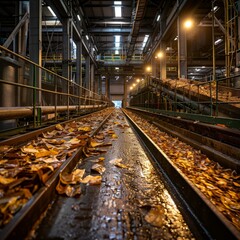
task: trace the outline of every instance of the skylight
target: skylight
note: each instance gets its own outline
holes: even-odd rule
[[[120,46],[120,37],[122,36],[118,35],[115,35],[115,48],[119,48]]]
[[[114,5],[115,7],[114,6],[115,12],[115,17],[122,17],[122,13],[121,8],[122,2],[120,1],[114,1]]]

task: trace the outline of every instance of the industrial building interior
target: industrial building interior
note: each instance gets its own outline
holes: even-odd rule
[[[240,0],[130,0],[115,1],[77,0],[1,0],[0,15],[0,202],[0,239],[46,239],[240,239],[240,109]],[[98,154],[106,159],[113,159],[96,171],[101,175],[101,186],[88,180],[87,186],[82,174],[80,178],[81,188],[75,195],[83,195],[81,205],[53,194],[55,187],[60,195],[68,195],[65,182],[60,184],[65,173],[84,166],[86,172],[93,172],[89,162],[80,166],[75,158],[91,159]],[[190,168],[188,163],[169,164],[171,156],[176,160],[184,158],[181,148],[186,149],[186,159],[191,158],[192,152],[206,154],[207,158],[194,156],[195,165],[200,166],[200,172],[205,171],[215,178],[210,184],[210,177],[201,175],[208,184],[195,183],[183,168]],[[172,204],[159,207],[157,193],[163,196],[161,181],[173,192],[173,200],[177,206],[175,219],[169,209],[175,209]],[[47,157],[50,166],[34,169],[30,165],[30,160]],[[153,183],[147,185],[137,174],[140,165],[142,179],[146,171],[152,172]],[[153,195],[131,198],[133,191],[143,193],[151,190]],[[178,138],[197,150],[190,150],[184,145],[174,146]],[[64,229],[64,223],[72,217],[72,211],[78,212],[71,224]],[[98,148],[110,146],[112,150],[101,151],[97,148],[104,136],[107,140]],[[151,165],[140,161],[137,156],[142,159],[149,158],[156,162]],[[111,179],[109,186],[116,187],[108,194],[105,179]],[[118,174],[110,172],[111,163],[118,168]],[[120,201],[111,203],[106,198],[107,194]],[[162,141],[170,139],[165,133],[175,137],[166,144],[160,145]],[[218,163],[209,171],[209,159]],[[131,171],[136,168],[132,177],[120,171]],[[62,131],[57,136],[53,144],[53,131]],[[48,210],[51,201],[62,208],[52,207]],[[117,177],[124,186],[119,191]],[[65,157],[67,163],[55,164]],[[66,149],[56,148],[67,142]],[[173,152],[176,147],[178,157],[173,157]],[[121,197],[116,197],[115,190],[121,192]],[[106,129],[102,134],[98,123]],[[120,148],[124,157],[117,157]],[[47,211],[47,221],[41,215]],[[155,179],[158,174],[166,180]],[[87,209],[95,208],[99,210],[83,210],[82,205]],[[33,230],[35,222],[42,222]],[[11,173],[14,168],[19,169],[17,173]],[[75,136],[72,140],[67,139],[70,135]],[[45,155],[36,155],[48,150]],[[72,176],[71,188],[75,183]],[[105,200],[109,205],[101,205]],[[94,204],[93,197],[99,200]],[[124,205],[121,209],[115,204]],[[196,159],[202,159],[197,165]],[[213,181],[220,185],[213,186]],[[67,132],[68,137],[61,135]],[[166,147],[171,145],[171,151]],[[41,150],[40,145],[46,146]],[[26,226],[29,221],[33,223]]]

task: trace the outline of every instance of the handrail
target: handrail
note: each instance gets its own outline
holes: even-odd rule
[[[240,74],[235,74],[234,76],[228,77],[220,78],[215,81],[198,82],[187,79],[161,79],[148,76],[144,81],[139,83],[131,93],[132,97],[130,105],[133,106],[141,106],[173,111],[181,111],[205,114],[216,117],[229,115],[231,117],[240,118],[240,114],[238,109],[240,109],[240,89],[227,86],[231,79],[235,83],[240,76]],[[150,95],[143,95],[146,91],[150,91]],[[141,102],[143,98],[145,102]],[[223,85],[225,81],[226,86]]]
[[[82,105],[103,106],[108,106],[112,105],[109,99],[90,90],[69,79],[65,78],[50,70],[39,65],[25,57],[22,56],[0,45],[0,53],[1,59],[6,61],[14,59],[14,61],[19,65],[18,68],[25,70],[21,81],[20,78],[8,80],[10,78],[1,77],[4,79],[0,79],[0,83],[1,87],[12,86],[13,91],[18,91],[18,100],[10,106],[8,105],[1,104],[0,111],[2,107],[23,107],[32,105],[33,109],[33,123],[34,127],[41,126],[42,115],[41,110],[42,106],[55,106],[55,120],[57,121],[58,112],[56,107],[59,105],[65,105],[67,108],[67,118],[70,117],[69,107],[72,105],[76,105],[79,113]],[[39,71],[41,74],[41,79],[39,79],[39,85],[36,85],[36,76]],[[38,96],[40,100],[42,95],[45,99],[45,103],[36,101]],[[24,103],[23,99],[27,99],[28,103]],[[3,96],[3,98],[11,97],[14,96]],[[31,96],[33,100],[29,100]]]

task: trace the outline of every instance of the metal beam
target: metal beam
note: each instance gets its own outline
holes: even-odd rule
[[[21,28],[29,18],[29,14],[30,13],[26,12],[22,19],[19,22],[15,28],[4,43],[3,46],[7,48],[8,48],[18,33]]]
[[[136,14],[134,20],[132,29],[130,37],[130,41],[129,48],[128,47],[126,62],[129,62],[134,51],[134,49],[139,32],[140,28],[140,25],[142,20],[144,16],[145,11],[147,3],[147,0],[138,0],[136,10]]]

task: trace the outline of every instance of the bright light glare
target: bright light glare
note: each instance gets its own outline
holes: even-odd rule
[[[87,36],[86,34],[86,39],[89,40],[88,34]]]
[[[217,45],[223,41],[222,39],[217,39],[214,44]]]
[[[118,48],[120,47],[120,40],[121,36],[119,35],[115,35],[115,47]]]
[[[147,66],[146,69],[147,72],[150,72],[151,71],[151,67],[149,66]]]
[[[145,35],[142,46],[144,48],[149,37],[149,35]]]
[[[186,20],[184,24],[185,28],[189,28],[188,29],[192,27],[193,25],[193,21],[191,20]]]
[[[56,15],[50,6],[48,6],[48,8],[51,13],[55,18],[56,16]]]
[[[160,15],[158,15],[157,19],[157,23],[160,19]]]
[[[120,1],[114,1],[115,8],[114,6],[115,12],[115,17],[122,17],[122,13],[121,8],[122,2]]]
[[[162,58],[163,57],[163,53],[161,52],[160,51],[157,55],[158,58]]]
[[[81,21],[80,15],[77,15],[78,20]]]

